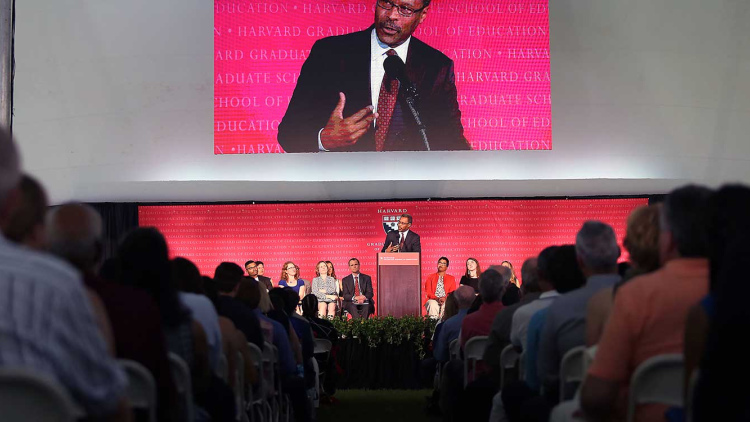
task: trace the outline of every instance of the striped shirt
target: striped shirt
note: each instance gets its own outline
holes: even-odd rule
[[[0,234],[0,367],[27,367],[55,377],[86,410],[92,416],[114,413],[118,400],[124,393],[127,382],[125,374],[109,354],[93,313],[80,276],[71,266],[53,257],[13,245]]]

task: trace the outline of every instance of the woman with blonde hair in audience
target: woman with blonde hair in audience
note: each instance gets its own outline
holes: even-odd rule
[[[462,277],[460,281],[460,285],[467,285],[475,289],[478,294],[479,288],[479,278],[482,272],[480,265],[477,259],[471,257],[466,260],[466,273]]]
[[[501,262],[501,266],[508,268],[511,272],[511,277],[510,281],[503,294],[502,301],[503,305],[510,306],[520,301],[521,297],[521,289],[520,291],[521,282],[517,278],[512,263],[506,260]]]
[[[602,289],[590,298],[587,306],[586,327],[586,343],[589,347],[598,343],[614,302],[614,297],[618,288],[628,281],[636,277],[653,271],[659,268],[659,220],[661,209],[659,204],[654,205],[637,207],[630,215],[627,224],[626,235],[623,241],[623,245],[630,255],[631,267],[622,280],[613,287]]]
[[[510,261],[504,260],[500,265],[510,269],[511,271],[511,278],[510,283],[511,283],[517,287],[520,288],[521,285],[515,273],[514,267]]]
[[[312,282],[311,292],[318,300],[318,314],[320,318],[331,318],[335,315],[336,307],[336,301],[338,297],[337,291],[338,287],[335,278],[329,275],[329,268],[326,261],[319,261],[316,266],[316,276]]]

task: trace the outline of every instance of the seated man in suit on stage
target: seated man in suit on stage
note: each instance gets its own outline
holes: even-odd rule
[[[360,261],[356,258],[349,259],[349,268],[351,273],[342,279],[343,289],[343,308],[352,315],[354,319],[369,317],[371,307],[373,306],[373,290],[371,276],[360,273]]]
[[[259,269],[263,264],[259,261],[248,260],[245,264],[245,268],[247,273],[249,277],[253,279],[262,285],[269,291],[274,288],[270,278],[264,276],[259,274]]]
[[[438,261],[436,273],[429,275],[425,282],[423,290],[426,296],[424,305],[429,317],[435,319],[442,318],[447,297],[456,289],[456,281],[454,277],[446,273],[447,269],[449,265],[449,261],[447,257],[441,257]]]
[[[420,236],[416,233],[410,230],[413,220],[412,216],[409,214],[401,214],[398,224],[398,231],[390,231],[387,235],[381,252],[421,252]]]

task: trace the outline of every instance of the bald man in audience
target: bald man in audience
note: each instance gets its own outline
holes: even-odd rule
[[[0,366],[7,368],[25,368],[51,377],[64,387],[91,418],[129,421],[132,417],[126,397],[127,378],[124,372],[107,350],[107,346],[93,313],[91,303],[82,285],[80,274],[70,265],[54,257],[12,243],[0,234],[0,309],[15,311],[0,313]],[[20,158],[14,140],[4,128],[0,128],[0,226],[7,224],[20,194],[18,185],[21,179]]]
[[[555,397],[559,388],[559,377],[560,363],[564,355],[576,346],[585,346],[585,321],[588,301],[598,290],[614,286],[621,278],[618,273],[617,262],[620,252],[615,233],[611,226],[599,221],[590,220],[585,222],[577,234],[575,249],[577,259],[586,281],[585,286],[560,296],[549,305],[545,322],[541,333],[537,366],[539,378],[548,397]]]
[[[42,185],[35,179],[28,175],[24,175],[19,185],[19,199],[14,208],[10,217],[2,226],[3,233],[8,240],[15,242],[34,249],[40,250],[44,248],[44,219],[48,206],[48,200],[47,195]]]
[[[102,219],[98,212],[88,205],[77,203],[68,203],[59,206],[49,212],[46,219],[46,235],[49,251],[68,262],[82,272],[86,287],[98,295],[109,318],[116,356],[121,359],[129,359],[140,363],[150,371],[156,381],[158,401],[157,414],[161,420],[176,420],[178,405],[176,391],[170,370],[165,336],[161,324],[153,324],[161,318],[157,306],[151,297],[142,290],[101,279],[96,274],[102,257],[103,233]]]

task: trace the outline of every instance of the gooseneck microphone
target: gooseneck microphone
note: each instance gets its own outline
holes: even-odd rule
[[[414,119],[427,151],[431,151],[426,132],[426,128],[420,117],[419,113],[415,105],[419,96],[415,85],[411,82],[406,74],[405,65],[401,58],[396,55],[392,55],[387,57],[384,62],[384,70],[389,77],[398,80],[401,87],[405,88],[405,101]]]

